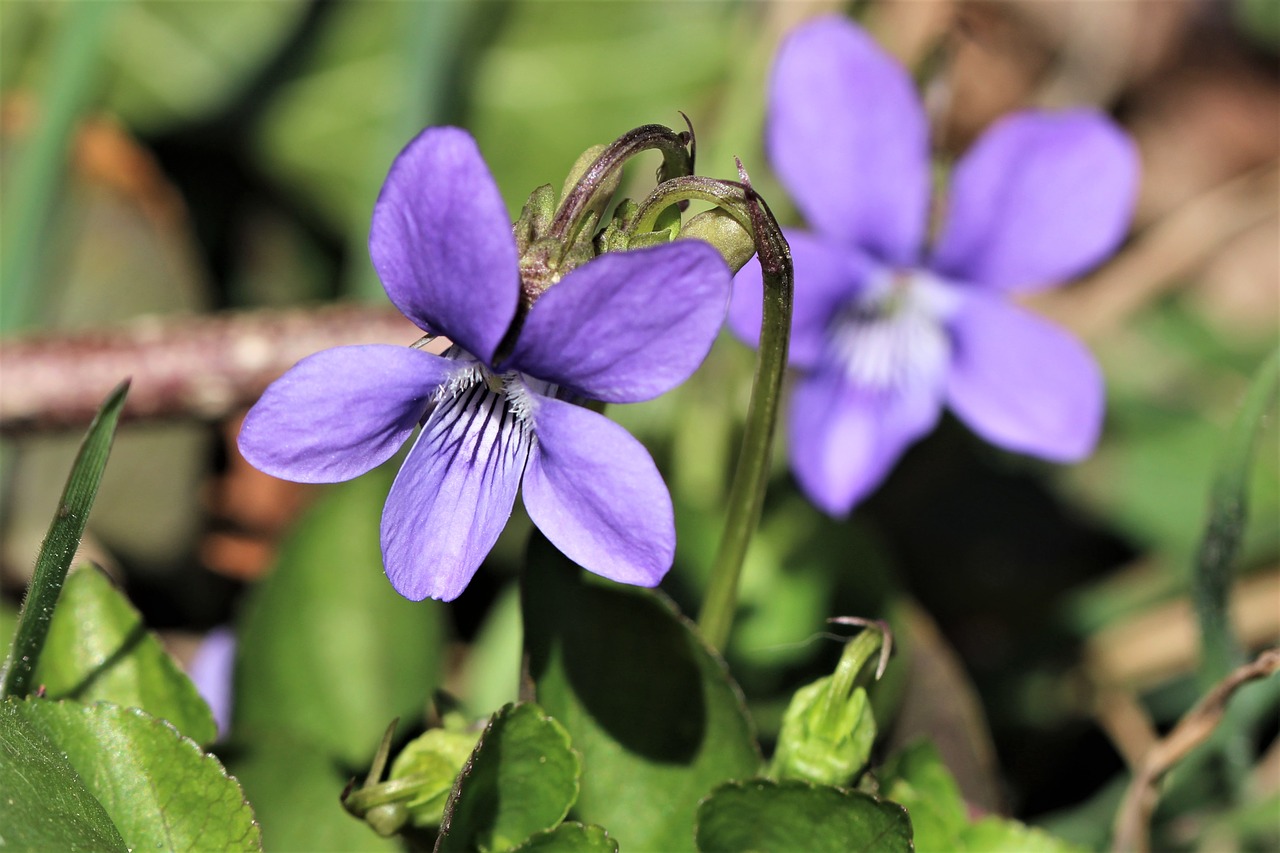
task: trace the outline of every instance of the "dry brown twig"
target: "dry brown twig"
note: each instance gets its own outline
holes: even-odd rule
[[[125,376],[134,379],[122,418],[128,420],[154,420],[174,418],[219,419],[254,401],[267,384],[303,357],[332,346],[381,342],[407,344],[423,334],[391,307],[339,305],[313,309],[295,309],[198,317],[144,318],[115,329],[37,335],[0,342],[0,435],[79,428],[90,422],[103,397]]]
[[[1129,786],[1117,815],[1112,850],[1117,851],[1139,851],[1145,853],[1150,850],[1150,819],[1159,798],[1158,784],[1162,777],[1195,748],[1208,739],[1223,718],[1229,701],[1238,689],[1246,683],[1272,675],[1280,670],[1280,647],[1263,652],[1251,662],[1239,667],[1219,683],[1182,717],[1174,729],[1148,751]]]

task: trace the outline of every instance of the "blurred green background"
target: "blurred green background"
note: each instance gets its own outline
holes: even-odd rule
[[[827,616],[889,614],[901,628],[910,663],[880,700],[899,714],[892,743],[923,731],[938,737],[971,802],[1052,821],[1059,831],[1092,842],[1117,798],[1127,750],[1139,747],[1121,722],[1132,701],[1159,726],[1168,724],[1198,696],[1195,627],[1185,600],[1219,448],[1251,374],[1278,339],[1280,288],[1277,206],[1280,147],[1280,7],[1266,0],[1059,2],[493,2],[237,2],[230,1],[0,2],[0,325],[6,337],[105,327],[139,316],[385,299],[364,250],[370,211],[392,157],[424,124],[459,124],[474,133],[514,216],[534,186],[560,183],[580,151],[647,122],[696,127],[699,173],[732,178],[737,154],[781,218],[797,223],[761,151],[765,79],[776,43],[791,26],[823,11],[851,13],[918,74],[942,163],[956,156],[994,118],[1017,107],[1092,104],[1111,112],[1138,140],[1145,170],[1133,237],[1112,264],[1031,304],[1084,338],[1101,359],[1109,384],[1107,430],[1094,458],[1065,470],[995,451],[950,421],[909,453],[884,487],[847,522],[830,521],[805,504],[788,480],[782,458],[749,568],[730,658],[767,736],[795,684],[830,665],[839,647],[820,638]],[[272,567],[279,538],[322,490],[277,483],[249,470],[234,450],[235,420],[136,425],[122,433],[91,526],[85,553],[108,566],[180,654],[209,627],[238,618],[246,594]],[[725,336],[700,374],[668,398],[612,412],[652,449],[671,485],[679,514],[681,553],[665,588],[692,613],[712,548],[749,383],[751,351]],[[515,690],[511,590],[528,525],[518,517],[470,590],[441,616],[453,650],[443,683],[485,712]],[[66,436],[9,435],[2,449],[0,582],[16,603],[76,443]],[[1249,489],[1252,518],[1239,562],[1238,631],[1252,649],[1280,638],[1280,446],[1274,416],[1265,424]],[[1280,797],[1280,757],[1272,729],[1259,729],[1260,789]],[[364,536],[384,493],[366,488],[342,494],[365,514],[352,527]],[[647,161],[629,171],[623,194],[644,195],[653,175]],[[331,617],[330,631],[373,632],[377,617]],[[376,557],[347,569],[381,578]]]

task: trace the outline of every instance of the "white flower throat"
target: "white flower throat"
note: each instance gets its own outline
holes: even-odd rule
[[[536,401],[532,398],[536,395],[551,397],[557,396],[558,386],[517,371],[495,372],[456,345],[444,352],[444,357],[460,363],[459,368],[448,380],[437,388],[434,399],[438,407],[461,407],[471,410],[484,410],[502,420],[509,417],[522,429],[529,428]]]
[[[945,325],[959,298],[954,286],[922,270],[882,270],[869,281],[865,290],[835,313],[828,327],[827,343],[829,358],[840,367],[851,384],[869,391],[888,392],[936,384],[944,377],[951,354],[952,344]]]

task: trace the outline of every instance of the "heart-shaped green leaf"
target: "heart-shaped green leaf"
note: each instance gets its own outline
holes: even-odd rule
[[[536,832],[549,830],[561,822],[578,796],[580,761],[564,728],[535,704],[508,705],[494,715],[454,786],[448,802],[436,851],[443,853],[447,851],[498,851],[511,849]]]
[[[534,834],[513,850],[512,853],[618,853],[618,845],[602,827],[574,822],[565,822],[553,829]]]
[[[261,850],[261,836],[252,812],[237,782],[228,776],[218,760],[164,721],[133,708],[124,708],[103,702],[87,706],[74,703],[31,699],[16,706],[28,724],[46,737],[62,753],[88,789],[105,810],[129,849],[181,849]]]
[[[95,799],[62,752],[25,718],[20,701],[8,699],[0,701],[0,779],[4,780],[3,794],[0,798],[0,845],[16,851],[124,851],[128,849],[100,803]]]
[[[578,818],[607,827],[622,849],[665,850],[692,849],[695,804],[721,782],[757,775],[761,759],[741,697],[722,663],[666,600],[647,590],[586,581],[581,571],[536,533],[530,547],[524,606],[527,649],[539,704],[565,726],[583,759],[582,789],[574,812]]]
[[[859,792],[798,781],[775,782],[758,779],[721,786],[698,807],[696,838],[698,851],[716,851],[768,851],[772,853],[901,853],[913,850],[911,825],[903,807]]]
[[[36,671],[36,683],[43,685],[49,699],[70,699],[86,704],[99,701],[140,708],[152,715],[166,720],[198,743],[210,743],[218,734],[211,712],[191,682],[143,624],[140,615],[99,569],[89,564],[71,573],[65,584],[50,629],[43,656]]]
[[[388,485],[387,470],[330,488],[306,515],[282,548],[273,572],[254,593],[238,635],[240,649],[254,652],[241,655],[237,665],[235,730],[288,731],[355,766],[367,763],[389,719],[419,717],[434,686],[439,683],[442,652],[442,609],[435,602],[411,602],[396,594],[384,576],[379,545],[379,520]]]

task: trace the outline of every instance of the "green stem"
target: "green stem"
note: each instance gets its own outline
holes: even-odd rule
[[[111,393],[86,434],[63,492],[60,503],[41,548],[0,682],[0,698],[25,696],[31,691],[31,682],[47,637],[56,604],[80,541],[105,468],[116,426],[129,386],[127,379]]]
[[[78,118],[100,77],[95,72],[108,15],[120,4],[116,2],[71,3],[53,49],[47,85],[38,104],[38,125],[9,172],[12,182],[6,187],[0,243],[0,332],[9,332],[29,324],[36,309],[34,280],[45,243],[44,232],[65,165],[69,143]]]
[[[742,443],[728,499],[727,517],[698,621],[703,638],[714,647],[723,651],[728,639],[736,608],[739,583],[746,554],[761,515],[770,468],[771,452],[787,359],[792,309],[793,273],[790,250],[771,212],[760,196],[755,193],[743,176],[742,183],[695,177],[676,178],[659,186],[637,212],[634,229],[638,234],[652,229],[662,211],[672,204],[693,199],[709,201],[722,207],[752,234],[763,271],[764,309],[756,369]]]

